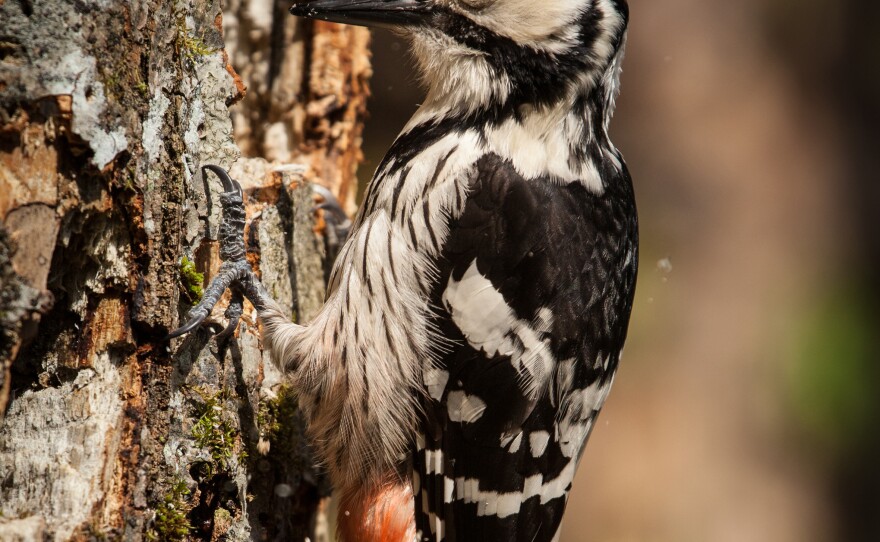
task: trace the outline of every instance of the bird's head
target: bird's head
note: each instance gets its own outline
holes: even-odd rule
[[[612,102],[616,91],[620,57],[624,43],[628,12],[627,0],[311,0],[293,5],[291,12],[296,15],[336,22],[385,27],[404,32],[411,38],[414,53],[430,92],[426,102],[468,113],[479,109],[516,108],[522,105],[541,107],[582,96],[603,85]]]

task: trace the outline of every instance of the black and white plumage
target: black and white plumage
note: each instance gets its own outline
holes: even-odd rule
[[[414,471],[421,478],[427,497],[417,505],[420,528],[450,540],[551,540],[556,534],[583,444],[610,388],[625,334],[635,277],[635,215],[629,183],[622,182],[597,196],[578,182],[560,186],[547,179],[526,180],[495,154],[479,159],[463,212],[453,225],[440,264],[440,276],[449,278],[436,284],[431,298],[440,308],[435,319],[442,335],[456,344],[441,355],[439,363],[428,372],[424,448],[416,455]]]
[[[582,449],[610,388],[626,335],[637,270],[637,220],[631,181],[621,155],[609,140],[608,130],[618,86],[628,12],[625,0],[315,0],[294,5],[293,14],[335,21],[392,26],[408,34],[429,95],[379,166],[333,271],[327,302],[318,316],[305,327],[287,322],[266,293],[248,290],[264,324],[264,341],[299,391],[317,451],[336,484],[363,515],[349,539],[378,540],[389,487],[409,503],[406,539],[554,541]]]

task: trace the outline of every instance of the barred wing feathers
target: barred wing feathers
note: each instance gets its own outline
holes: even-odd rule
[[[426,540],[551,541],[557,536],[572,479],[587,436],[609,390],[626,333],[636,273],[636,218],[629,178],[625,170],[598,196],[579,183],[559,184],[549,179],[525,180],[506,162],[491,154],[478,162],[462,215],[451,224],[433,294],[437,329],[452,344],[437,354],[439,361],[423,372],[427,393],[422,430],[413,462],[417,528]]]

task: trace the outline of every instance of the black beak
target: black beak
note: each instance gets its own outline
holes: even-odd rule
[[[392,28],[406,26],[414,26],[424,24],[434,12],[432,0],[308,0],[293,5],[289,10],[293,15],[333,22],[366,26],[372,26]]]

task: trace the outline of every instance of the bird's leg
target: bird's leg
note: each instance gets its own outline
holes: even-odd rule
[[[245,213],[240,185],[229,176],[227,172],[218,166],[210,165],[202,167],[204,175],[207,169],[217,175],[223,184],[224,191],[220,196],[223,216],[221,221],[219,233],[220,253],[223,262],[218,273],[204,291],[202,299],[189,313],[189,319],[184,325],[169,334],[168,339],[178,337],[194,330],[206,319],[227,288],[233,287],[232,300],[225,314],[230,321],[228,326],[220,333],[220,337],[227,337],[232,333],[237,325],[243,311],[243,298],[247,297],[259,311],[272,302],[270,296],[252,270],[250,264],[247,260],[243,236],[245,221]]]

